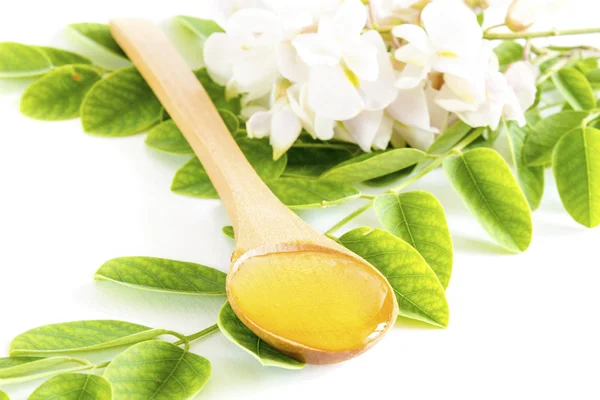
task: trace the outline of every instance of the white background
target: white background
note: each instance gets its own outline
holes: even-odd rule
[[[600,266],[598,255],[600,230],[589,230],[574,223],[562,208],[551,174],[542,207],[534,214],[535,232],[531,248],[524,254],[510,255],[494,244],[470,216],[439,170],[414,187],[432,191],[445,206],[455,243],[456,254],[453,279],[447,292],[452,314],[449,329],[440,330],[401,320],[381,344],[357,359],[338,365],[293,371],[261,367],[253,358],[218,334],[194,345],[193,350],[211,360],[214,373],[199,399],[335,399],[374,398],[439,399],[600,399],[600,329],[598,325]],[[214,323],[223,299],[190,297],[142,292],[92,280],[93,272],[105,261],[116,256],[135,255],[156,256],[203,263],[227,271],[232,242],[220,233],[221,226],[230,224],[220,202],[182,197],[169,192],[172,175],[187,159],[163,154],[145,147],[143,135],[121,139],[108,139],[84,135],[78,120],[56,123],[35,122],[18,114],[18,91],[3,82],[0,91],[0,343],[4,354],[12,337],[26,330],[43,324],[82,319],[119,319],[190,334]],[[105,22],[113,16],[143,16],[159,20],[177,14],[206,15],[202,2],[176,1],[151,2],[115,1],[90,2],[57,0],[51,2],[30,0],[5,3],[0,16],[0,40],[46,45],[61,27],[72,22],[94,21]],[[559,16],[557,25],[580,27],[599,25],[597,1],[575,1]],[[317,210],[300,214],[323,231],[360,204],[354,203],[335,210]],[[2,387],[15,399],[25,399],[34,385]],[[350,226],[377,225],[374,215],[367,213]],[[600,45],[600,34],[576,40]]]

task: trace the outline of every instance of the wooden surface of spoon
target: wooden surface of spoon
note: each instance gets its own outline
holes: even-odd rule
[[[397,316],[397,305],[393,291],[386,279],[370,264],[334,241],[317,232],[279,201],[253,170],[225,125],[203,87],[161,30],[154,23],[137,19],[120,19],[110,22],[113,36],[143,76],[183,134],[204,166],[230,217],[234,229],[236,242],[227,283],[228,298],[237,316],[259,337],[286,354],[307,363],[322,364],[343,361],[364,352],[373,345],[391,328]]]

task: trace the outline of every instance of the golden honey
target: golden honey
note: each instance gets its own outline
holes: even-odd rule
[[[277,253],[253,257],[243,261],[230,279],[229,288],[231,299],[247,319],[272,334],[314,349],[333,352],[361,349],[370,342],[376,339],[385,331],[394,311],[394,296],[386,280],[372,267],[349,256],[339,253],[316,251]]]

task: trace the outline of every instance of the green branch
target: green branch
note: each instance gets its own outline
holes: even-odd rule
[[[359,216],[372,207],[374,201],[370,201],[365,205],[352,213],[340,221],[331,228],[324,233],[324,235],[328,236],[334,233],[346,224],[352,220]]]
[[[600,33],[600,28],[587,28],[585,29],[555,30],[544,31],[536,32],[521,32],[499,33],[495,33],[487,32],[483,35],[485,39],[494,40],[503,40],[526,39],[549,37],[573,35],[589,34],[594,33]]]

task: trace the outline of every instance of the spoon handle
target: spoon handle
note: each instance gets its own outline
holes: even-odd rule
[[[111,30],[114,37],[145,79],[185,137],[202,163],[218,193],[231,219],[235,233],[237,251],[285,241],[287,236],[292,240],[314,236],[314,232],[292,212],[280,202],[258,176],[239,148],[203,87],[164,33],[154,23],[139,19],[120,19],[111,21]]]

